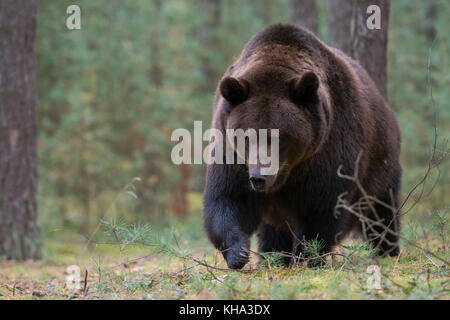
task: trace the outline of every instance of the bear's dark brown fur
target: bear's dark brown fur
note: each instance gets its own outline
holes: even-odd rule
[[[393,113],[364,69],[356,62],[338,50],[327,46],[308,30],[288,25],[273,25],[255,35],[247,44],[237,61],[229,67],[219,84],[214,103],[213,127],[225,133],[225,129],[280,129],[280,170],[276,176],[259,176],[259,166],[249,166],[245,164],[212,164],[207,167],[207,181],[204,194],[204,226],[211,241],[223,254],[230,268],[242,268],[248,261],[249,237],[258,229],[260,252],[285,252],[297,255],[304,254],[304,241],[316,239],[323,243],[323,253],[328,252],[351,231],[362,230],[362,223],[352,214],[344,209],[335,214],[335,208],[339,195],[344,194],[348,203],[355,203],[362,197],[355,183],[337,176],[338,167],[342,165],[342,173],[353,175],[359,154],[358,178],[366,193],[397,208],[401,173],[399,161],[399,130]],[[397,237],[379,225],[364,233],[380,254],[398,255]],[[380,220],[394,232],[399,231],[399,222],[394,210],[376,201],[373,205]],[[263,179],[261,189],[249,183],[249,175]],[[367,209],[366,216],[375,219],[373,211]],[[382,236],[373,238],[378,232]]]

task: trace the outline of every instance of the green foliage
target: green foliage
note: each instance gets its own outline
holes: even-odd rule
[[[448,71],[450,64],[449,54],[450,36],[448,32],[448,16],[450,12],[450,5],[447,1],[433,0],[425,3],[418,1],[391,1],[391,16],[389,25],[388,68],[388,94],[391,107],[395,110],[402,132],[402,141],[401,162],[404,168],[403,173],[403,189],[408,190],[417,182],[424,173],[430,156],[430,151],[433,144],[435,119],[438,132],[437,157],[441,157],[449,147],[447,143],[450,133],[450,108],[448,108],[448,88],[450,84],[450,77]],[[434,182],[439,181],[438,186],[434,189],[429,202],[433,208],[441,210],[450,193],[450,179],[449,162],[445,161],[441,165],[440,175],[434,174],[430,178],[425,190],[430,191]],[[433,16],[429,13],[434,11]]]
[[[320,240],[316,238],[310,241],[306,241],[305,244],[304,250],[305,256],[314,257],[320,256],[324,247],[324,242],[321,238]]]
[[[138,199],[135,206],[121,213],[134,221],[151,218],[160,222],[171,209],[180,179],[179,168],[171,163],[170,156],[173,144],[170,140],[170,134],[175,128],[183,127],[192,130],[193,120],[201,120],[206,124],[210,123],[215,83],[249,38],[264,26],[255,5],[249,2],[230,1],[220,7],[220,22],[207,25],[210,16],[197,14],[202,9],[200,1],[162,1],[159,9],[154,1],[94,1],[83,0],[76,2],[81,8],[81,30],[70,31],[65,28],[66,10],[71,1],[39,1],[37,37],[40,202],[44,224],[74,226],[82,230],[91,230],[112,200],[112,196],[132,177],[139,177],[143,180],[137,192]],[[204,166],[193,166],[188,169],[193,171],[189,185],[198,192],[203,188]],[[287,19],[288,13],[284,8],[288,3],[284,0],[274,7],[271,20],[275,22]],[[204,72],[206,67],[211,70],[213,79],[209,84]],[[154,79],[155,69],[161,73],[161,83],[156,83]]]
[[[271,253],[262,253],[261,256],[262,260],[261,261],[261,266],[266,267],[281,267],[284,265],[284,261],[285,257],[282,254],[275,252]]]
[[[127,245],[134,244],[149,244],[150,237],[151,233],[151,229],[149,224],[128,225],[122,220],[118,220],[102,221],[103,225],[105,229],[105,233],[112,243]]]

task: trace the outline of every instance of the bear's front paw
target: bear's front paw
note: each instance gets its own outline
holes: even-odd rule
[[[231,269],[242,269],[249,261],[249,250],[247,249],[243,246],[239,247],[233,247],[226,250],[223,253],[228,266]]]

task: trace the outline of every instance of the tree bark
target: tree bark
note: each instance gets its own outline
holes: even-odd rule
[[[353,3],[353,0],[328,0],[327,4],[328,20],[328,31],[329,41],[330,45],[341,50],[347,54],[351,55],[351,39],[350,35]]]
[[[207,52],[213,52],[218,46],[217,31],[221,21],[221,6],[222,0],[200,0],[200,8],[203,19],[203,24],[199,32],[199,41],[202,46],[203,50],[200,58],[202,63],[201,70],[204,78],[203,85],[204,92],[213,92],[219,77],[212,63],[210,56]]]
[[[389,10],[389,0],[351,0],[347,1],[333,0],[328,0],[328,19],[329,41],[331,46],[338,48],[360,62],[377,86],[382,95],[387,99],[387,52],[388,32]],[[368,29],[366,23],[367,19],[370,15],[365,12],[370,5],[376,5],[380,7],[381,11],[381,29]]]
[[[316,0],[291,0],[291,22],[295,25],[302,26],[307,28],[311,31],[316,34],[318,33],[318,15],[316,3]]]
[[[154,23],[151,24],[150,29],[150,47],[152,56],[151,58],[150,79],[150,83],[157,89],[161,87],[163,83],[163,73],[161,64],[160,43],[159,33],[160,29],[160,17],[162,6],[162,0],[154,0],[153,2],[155,14],[154,17]]]
[[[438,11],[439,9],[437,5],[436,1],[432,1],[427,4],[425,16],[425,35],[428,41],[428,42],[432,43],[434,40],[437,34],[435,25],[435,21],[438,15]]]
[[[35,85],[35,63],[34,46],[37,8],[35,0],[1,0],[0,5],[0,255],[10,259],[22,260],[40,257],[39,232],[37,219],[38,215],[36,193],[37,167],[35,102],[36,104]]]
[[[187,195],[189,191],[189,186],[188,182],[191,176],[191,169],[185,164],[180,164],[178,167],[179,179],[176,185],[174,195],[174,200],[172,205],[172,209],[174,213],[180,216],[187,216],[189,209],[189,204],[187,199]]]

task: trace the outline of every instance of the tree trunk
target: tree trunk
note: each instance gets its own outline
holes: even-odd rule
[[[201,14],[203,17],[203,24],[199,32],[199,41],[203,49],[200,57],[202,64],[201,70],[204,79],[203,84],[203,89],[207,92],[213,92],[216,86],[219,77],[213,65],[210,53],[215,51],[213,50],[218,48],[217,30],[221,22],[221,6],[222,0],[200,0],[200,6]]]
[[[387,99],[387,52],[388,32],[389,10],[389,0],[354,0],[348,1],[332,0],[328,0],[328,11],[329,37],[330,45],[340,49],[358,61],[364,67],[375,83],[383,96]],[[376,5],[380,7],[381,11],[381,29],[376,29],[370,30],[367,26],[366,22],[368,17],[372,15],[365,12],[370,5]]]
[[[155,12],[154,17],[154,22],[150,26],[151,29],[150,34],[150,47],[152,56],[151,60],[150,77],[150,82],[157,90],[161,87],[163,83],[163,74],[161,65],[159,32],[160,30],[160,16],[161,12],[162,0],[154,0],[154,8],[153,8]]]
[[[181,164],[178,166],[179,178],[175,189],[174,196],[174,200],[172,205],[172,209],[177,215],[182,216],[187,216],[189,209],[189,204],[187,199],[187,195],[189,191],[189,186],[188,182],[191,176],[191,169],[185,164]]]
[[[35,88],[35,66],[34,45],[37,9],[35,0],[1,0],[0,5],[0,256],[4,256],[8,259],[16,259],[20,260],[40,257],[40,253],[37,203],[36,199],[37,161],[36,149]]]
[[[330,45],[341,50],[351,56],[351,39],[350,35],[353,3],[353,0],[328,0],[327,4],[328,20],[328,31],[329,41]]]
[[[429,43],[431,43],[434,41],[437,34],[435,24],[436,19],[438,15],[438,9],[436,1],[432,1],[427,4],[425,16],[425,35]]]
[[[316,3],[316,0],[291,0],[291,22],[295,25],[302,26],[307,28],[311,31],[316,34],[318,33],[318,15]]]

